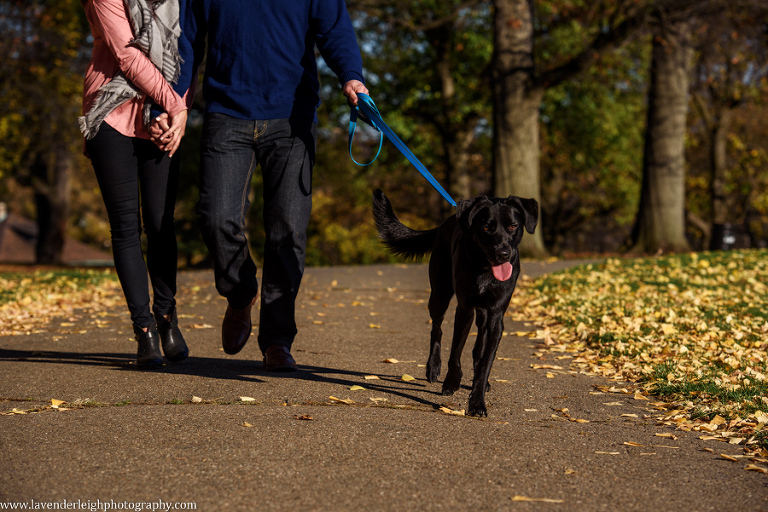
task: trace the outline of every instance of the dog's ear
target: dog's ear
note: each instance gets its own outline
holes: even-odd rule
[[[456,214],[459,224],[462,228],[467,229],[470,227],[475,216],[479,212],[483,205],[488,205],[492,204],[490,200],[487,196],[479,196],[469,200],[460,200],[456,206]]]
[[[534,199],[527,199],[514,196],[510,196],[506,201],[509,205],[517,207],[523,212],[525,219],[524,225],[527,232],[532,234],[537,226],[538,220],[538,202]]]

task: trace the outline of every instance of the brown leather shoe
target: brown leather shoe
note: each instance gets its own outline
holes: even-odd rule
[[[296,362],[292,357],[288,348],[288,347],[280,345],[273,345],[268,347],[264,354],[264,366],[266,370],[271,371],[281,372],[296,371]]]
[[[237,354],[245,345],[251,333],[252,328],[251,315],[251,310],[256,300],[255,296],[250,304],[243,309],[235,309],[228,305],[222,324],[221,335],[222,333],[222,345],[225,352],[230,355]]]

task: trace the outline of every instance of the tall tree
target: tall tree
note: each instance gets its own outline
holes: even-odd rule
[[[663,25],[664,30],[653,39],[652,57],[643,168],[643,177],[639,210],[633,235],[634,249],[643,252],[669,251],[674,252],[687,251],[689,247],[685,234],[685,153],[684,146],[691,66],[693,54],[690,21],[677,21]]]
[[[761,85],[768,75],[768,5],[759,1],[730,9],[717,17],[702,18],[696,31],[697,59],[693,75],[692,92],[693,103],[703,125],[708,151],[709,208],[706,217],[709,222],[701,224],[707,246],[712,225],[741,222],[745,214],[742,208],[736,208],[739,200],[729,193],[735,181],[729,178],[729,170],[735,162],[741,161],[742,156],[734,152],[729,161],[728,148],[728,138],[731,133],[737,110],[753,103],[761,97]]]
[[[608,0],[588,3],[547,1],[538,1],[534,10],[534,0],[493,0],[494,12],[494,55],[492,64],[494,108],[494,174],[495,194],[501,196],[512,194],[540,199],[540,188],[538,114],[544,91],[578,75],[594,63],[596,59],[643,32],[654,19],[652,12],[664,12],[665,16],[680,15],[697,6],[701,7],[709,3],[690,0]],[[537,49],[563,30],[570,31],[573,44],[569,53],[548,53]],[[527,255],[540,256],[545,254],[541,223],[534,236],[524,239],[522,249]]]
[[[76,121],[80,108],[84,63],[87,56],[85,50],[87,27],[79,0],[52,2],[41,0],[3,0],[0,4],[0,30],[3,34],[0,49],[4,57],[0,66],[0,94],[5,99],[0,104],[0,125],[5,145],[3,152],[10,164],[0,170],[21,184],[34,189],[38,226],[37,259],[39,263],[60,263],[69,214],[71,177],[74,154],[83,148]]]

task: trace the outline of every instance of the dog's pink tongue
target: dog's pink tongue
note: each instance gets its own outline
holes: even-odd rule
[[[512,264],[507,262],[500,265],[492,266],[492,271],[495,278],[500,281],[506,281],[511,277],[513,269]]]

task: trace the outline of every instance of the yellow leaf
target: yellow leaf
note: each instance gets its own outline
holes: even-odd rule
[[[215,326],[205,323],[201,324],[193,324],[191,327],[195,329],[207,329],[212,328]]]
[[[535,409],[524,409],[525,412],[536,412],[539,410]]]
[[[363,377],[365,378],[363,379],[368,380],[379,380],[379,377],[375,375],[367,375]]]
[[[634,400],[649,400],[648,398],[639,393],[635,393],[634,398]]]
[[[620,452],[612,452],[596,451],[595,454],[599,454],[614,455],[620,455]]]
[[[12,411],[13,414],[17,414],[22,415],[27,414],[27,412],[16,408],[15,407]]]
[[[557,499],[539,498],[534,498],[523,496],[517,495],[510,498],[514,502],[533,502],[556,503],[564,503],[564,500]]]
[[[738,459],[733,457],[726,454],[722,454],[721,452],[720,457],[721,457],[726,460],[733,462],[738,462]]]
[[[332,402],[348,404],[349,405],[355,404],[354,400],[348,399],[340,399],[333,396],[329,396],[329,398]]]
[[[399,360],[392,358],[388,358],[383,361],[384,363],[395,364],[400,362]]]
[[[591,422],[589,420],[581,419],[575,419],[572,421],[579,423],[587,423]]]
[[[636,418],[638,418],[638,415],[636,414],[621,414],[621,417]]]
[[[252,402],[256,401],[256,399],[251,397],[244,396],[240,396],[239,399],[244,402]]]
[[[381,328],[381,326],[376,324],[371,323],[370,325],[369,323],[369,328],[373,329],[377,329]]]
[[[547,373],[546,376],[546,378],[554,378],[554,374],[550,373]]]
[[[57,408],[61,405],[66,403],[66,401],[55,399],[51,399],[52,406],[53,408]]]
[[[194,403],[200,403],[204,400],[202,398],[195,396],[193,396],[191,400]]]
[[[442,406],[439,410],[444,413],[452,415],[463,416],[465,415],[465,411],[463,409],[461,410],[453,410],[447,407]]]
[[[243,422],[242,425],[244,427],[253,427],[253,425],[247,422]]]
[[[389,400],[385,398],[380,398],[376,397],[378,398],[369,398],[369,400],[373,401],[374,403],[385,402]]]
[[[629,446],[640,447],[644,446],[644,445],[634,442],[625,442],[622,444]]]
[[[564,474],[568,475],[570,474],[574,474],[578,472],[572,469],[566,469],[564,473]]]
[[[349,388],[352,392],[353,391],[365,390],[365,388],[361,386],[357,385],[354,385]]]
[[[744,470],[749,471],[754,471],[759,472],[764,474],[768,474],[768,469],[764,467],[762,467],[752,464],[748,464],[744,469]]]
[[[711,421],[710,423],[716,425],[718,425],[726,423],[726,419],[719,415],[716,415]]]
[[[412,376],[407,374],[403,374],[405,375],[402,375],[401,380],[406,381],[412,381],[417,380]]]
[[[654,435],[657,437],[672,438],[670,439],[676,440],[677,438],[676,436],[670,433],[655,433]]]

